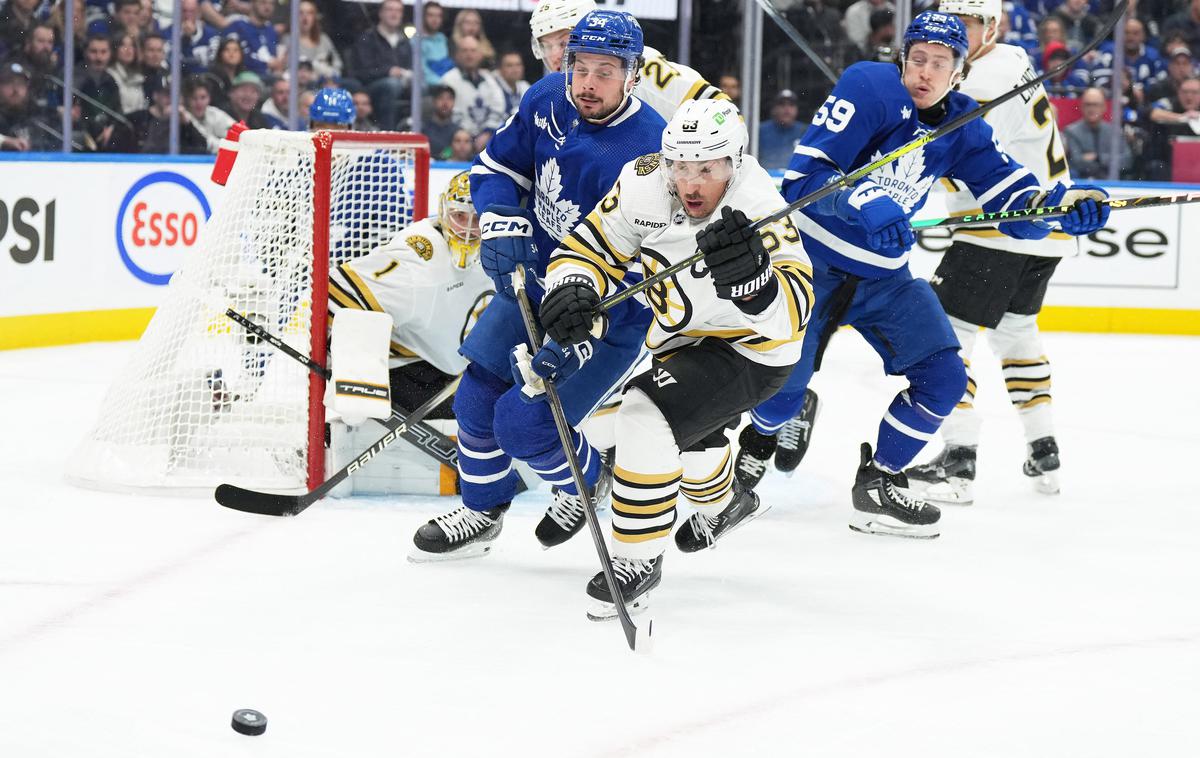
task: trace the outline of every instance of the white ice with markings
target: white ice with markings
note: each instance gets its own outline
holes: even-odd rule
[[[118,495],[75,489],[62,481],[64,455],[91,426],[104,390],[132,345],[117,344],[0,352],[4,431],[0,441],[0,755],[13,757],[604,756],[1195,756],[1200,746],[1200,506],[1195,469],[1200,458],[1200,338],[1047,334],[1063,466],[1061,496],[1038,496],[1020,472],[1024,444],[995,360],[977,351],[975,365],[985,423],[975,506],[944,509],[941,539],[920,541],[854,534],[846,526],[859,441],[870,440],[896,387],[857,335],[840,333],[814,386],[824,403],[809,455],[792,479],[771,472],[759,490],[773,509],[713,551],[685,556],[669,546],[663,585],[652,597],[656,645],[650,657],[630,654],[616,625],[585,621],[585,584],[598,565],[587,535],[542,552],[532,530],[549,497],[544,490],[518,499],[493,555],[472,561],[413,566],[405,561],[413,530],[452,503],[434,498],[356,499],[318,503],[295,519],[255,517],[223,509],[210,500]],[[262,711],[270,726],[260,738],[236,734],[228,724],[239,707]]]

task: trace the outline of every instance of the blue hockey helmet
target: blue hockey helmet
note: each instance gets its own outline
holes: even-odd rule
[[[309,117],[311,122],[316,122],[338,124],[349,126],[355,121],[357,113],[353,98],[349,92],[344,89],[332,87],[327,87],[318,91],[309,109]]]
[[[905,31],[903,42],[905,58],[913,43],[924,42],[944,45],[952,50],[960,64],[966,60],[969,48],[969,44],[965,25],[957,16],[933,11],[925,11],[916,16]]]
[[[644,44],[642,28],[634,16],[625,12],[605,10],[595,10],[581,18],[569,35],[567,46],[567,56],[582,53],[616,56],[634,66],[643,53]]]

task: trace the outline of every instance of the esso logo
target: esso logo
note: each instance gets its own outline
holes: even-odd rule
[[[116,218],[116,243],[123,263],[138,280],[154,285],[166,285],[183,260],[183,255],[196,244],[201,228],[211,214],[209,203],[200,188],[188,178],[177,173],[164,171],[149,174],[134,184],[123,198]]]

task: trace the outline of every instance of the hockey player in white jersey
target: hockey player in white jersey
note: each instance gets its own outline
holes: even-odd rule
[[[646,291],[654,317],[645,341],[654,356],[653,367],[628,382],[616,420],[616,455],[612,496],[613,567],[625,599],[636,610],[661,579],[664,542],[676,521],[676,499],[681,493],[697,510],[674,535],[677,547],[686,553],[711,547],[726,533],[766,510],[752,491],[740,487],[733,476],[730,445],[724,431],[747,410],[779,390],[799,357],[806,323],[813,304],[812,269],[790,217],[752,233],[746,219],[766,216],[784,205],[771,177],[744,151],[748,134],[733,102],[706,100],[684,103],[663,132],[661,154],[646,155],[625,165],[615,186],[558,247],[550,261],[540,318],[555,346],[589,342],[597,304],[623,280],[626,269],[640,265],[648,276],[703,250],[704,262]],[[539,392],[542,377],[556,378],[555,350],[545,350],[518,363],[518,377],[530,394]],[[602,571],[587,586],[587,594],[599,603],[591,618],[609,618],[615,610]]]
[[[730,100],[724,93],[692,68],[667,60],[660,51],[645,45],[639,79],[632,93],[649,105],[666,120],[670,120],[678,108],[687,101],[709,99]],[[542,61],[548,73],[561,71],[568,35],[578,20],[597,7],[594,0],[545,0],[537,5],[531,17],[532,46],[535,57]]]
[[[492,282],[479,265],[478,255],[480,240],[478,217],[471,201],[468,171],[456,174],[439,197],[438,215],[421,220],[397,232],[389,241],[363,256],[341,264],[330,273],[330,313],[334,316],[347,309],[388,313],[392,319],[389,362],[392,399],[405,408],[416,408],[464,370],[468,361],[457,352],[464,338],[495,292]],[[433,418],[451,418],[448,402],[428,415]],[[333,344],[336,364],[338,346]]]
[[[925,499],[945,503],[970,504],[974,500],[973,487],[981,420],[973,405],[977,384],[970,360],[981,327],[988,329],[988,344],[1000,359],[1010,400],[1024,426],[1028,454],[1023,470],[1043,493],[1057,493],[1058,451],[1051,418],[1050,367],[1036,323],[1050,278],[1062,257],[1077,253],[1076,239],[1057,229],[1046,240],[1022,240],[1003,235],[994,227],[958,228],[931,282],[961,344],[969,381],[963,398],[941,427],[945,448],[933,461],[910,468],[907,473],[915,487],[926,486]],[[968,31],[970,71],[959,90],[981,102],[987,102],[1036,77],[1023,48],[997,42],[1001,0],[941,0],[940,11],[959,16]],[[1071,184],[1064,148],[1046,92],[1040,85],[989,112],[985,117],[1007,152],[1031,171],[1046,191],[1059,182]],[[950,191],[948,205],[950,214],[978,213],[980,202],[961,181],[942,180]],[[1063,204],[1095,193],[1068,192]]]

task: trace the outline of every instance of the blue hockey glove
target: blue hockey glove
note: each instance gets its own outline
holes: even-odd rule
[[[1070,205],[1075,207],[1071,213],[1058,219],[1063,231],[1074,236],[1086,235],[1103,228],[1106,224],[1111,210],[1109,206],[1099,204],[1108,197],[1108,193],[1100,187],[1094,185],[1076,184],[1069,188],[1060,182],[1046,194],[1039,204],[1041,206]]]
[[[539,256],[533,238],[534,220],[531,211],[517,207],[492,205],[480,217],[481,240],[480,259],[485,272],[493,281],[498,291],[514,295],[510,276],[518,264],[523,264],[528,271],[536,272]]]
[[[598,311],[600,296],[585,276],[573,274],[565,277],[543,297],[540,309],[539,318],[548,335],[559,344],[572,344],[586,341],[591,336],[602,336],[602,328],[607,320]]]
[[[564,381],[576,372],[591,355],[591,344],[585,341],[575,345],[561,346],[553,341],[549,341],[536,353],[531,356],[527,345],[523,343],[515,347],[510,354],[510,364],[515,382],[521,386],[522,399],[530,403],[545,401],[545,389],[544,380],[549,379],[557,383]]]
[[[848,223],[860,226],[867,232],[869,247],[882,254],[892,257],[903,255],[915,242],[915,235],[911,228],[907,213],[884,189],[871,180],[864,180],[854,187],[835,193],[834,209],[837,216]]]

